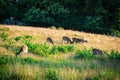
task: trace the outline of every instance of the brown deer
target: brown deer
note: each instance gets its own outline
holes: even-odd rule
[[[74,42],[79,43],[81,43],[86,42],[87,44],[87,40],[76,38],[72,38],[73,42],[74,44]]]
[[[16,55],[16,56],[22,53],[28,53],[28,47],[25,45],[21,47],[19,51]]]
[[[53,40],[49,37],[47,38],[47,42],[48,42],[54,45],[54,44]]]
[[[69,37],[65,36],[63,36],[62,39],[63,42],[66,42],[72,44],[72,42]]]
[[[93,55],[103,55],[103,52],[101,50],[94,48],[93,50],[92,48]]]

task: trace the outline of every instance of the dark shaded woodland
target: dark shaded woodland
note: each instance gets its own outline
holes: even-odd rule
[[[6,19],[10,19],[12,17],[15,19],[13,20],[18,20],[14,24],[24,23],[28,25],[34,26],[49,27],[51,26],[62,27],[65,29],[69,29],[82,31],[96,33],[104,34],[108,34],[114,36],[119,36],[120,38],[120,0],[0,0],[0,22],[1,24],[5,22]],[[18,22],[19,20],[19,23]]]

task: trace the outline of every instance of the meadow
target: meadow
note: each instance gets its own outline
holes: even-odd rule
[[[41,28],[29,26],[25,26],[5,25],[0,25],[0,80],[119,80],[120,78],[120,38],[106,35],[97,34],[81,32],[78,31],[66,30],[59,28],[60,29],[52,28]],[[64,44],[62,41],[62,36],[67,36],[71,38],[73,37],[82,38],[88,41],[88,43],[84,43]],[[19,50],[22,45],[24,45],[24,44],[28,46],[28,51],[30,51],[26,54],[21,54],[17,57],[16,54]],[[101,56],[102,55],[92,55],[92,48],[97,48],[101,50],[105,53]],[[53,40],[55,44],[53,45],[49,43],[45,42],[47,37],[51,37]]]

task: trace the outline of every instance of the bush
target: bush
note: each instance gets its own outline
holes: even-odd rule
[[[75,50],[75,47],[73,46],[68,46],[68,51],[71,52]]]
[[[108,54],[109,58],[112,59],[119,59],[120,61],[120,53],[118,51],[112,50],[110,54]]]
[[[68,46],[58,46],[58,51],[61,52],[65,53],[68,52]]]
[[[120,37],[120,31],[119,31],[115,29],[110,29],[110,34],[111,36],[115,36]]]
[[[18,36],[14,39],[17,41],[21,41],[26,43],[31,41],[33,38],[33,37],[29,35],[26,35],[22,36]]]
[[[63,53],[71,52],[75,50],[75,47],[73,46],[65,46],[61,45],[63,46],[53,46],[53,48],[52,48],[50,53],[55,54],[62,52]]]
[[[4,42],[8,40],[9,35],[7,33],[3,33],[0,35],[2,39],[3,42],[4,40]]]
[[[19,41],[23,38],[21,36],[17,36],[15,39],[17,41]]]
[[[76,56],[74,57],[79,58],[92,58],[93,56],[91,50],[83,49],[84,50],[79,50],[76,52]]]
[[[54,54],[58,54],[59,53],[58,48],[57,46],[53,46],[50,53]]]
[[[28,48],[29,52],[31,52],[37,55],[42,56],[47,56],[49,54],[49,50],[50,50],[49,46],[45,44],[34,44],[29,42],[25,44],[29,47]]]

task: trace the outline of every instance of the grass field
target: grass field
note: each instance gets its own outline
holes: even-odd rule
[[[0,80],[120,80],[120,38],[116,37],[109,36],[97,34],[81,32],[77,31],[59,29],[43,28],[34,27],[26,26],[3,25],[0,25]],[[62,42],[62,36],[67,36],[71,38],[75,37],[80,38],[82,38],[88,41],[88,43],[84,43],[64,44]],[[29,50],[28,54],[22,54],[16,57],[16,53],[20,48],[24,44],[28,45]],[[97,48],[104,51],[104,55],[102,56],[97,55],[99,56],[92,55],[92,48]],[[46,43],[46,38],[50,36],[53,40],[55,44],[54,47],[52,44]]]

